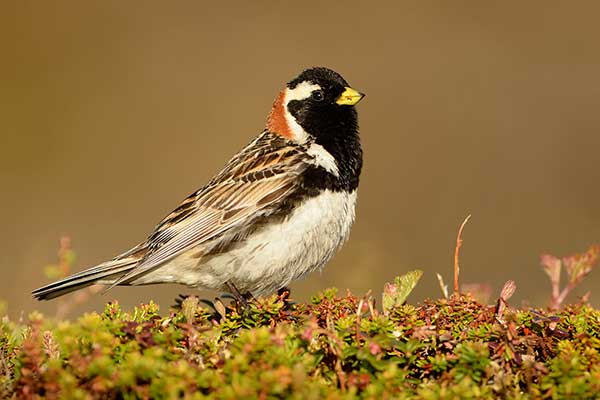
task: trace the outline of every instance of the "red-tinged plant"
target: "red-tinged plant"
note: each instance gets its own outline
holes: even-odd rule
[[[72,273],[74,263],[76,258],[76,254],[73,250],[71,244],[71,238],[65,234],[60,240],[60,246],[58,252],[58,260],[57,264],[47,265],[44,269],[45,275],[51,279],[62,279]],[[84,289],[74,294],[68,301],[63,298],[57,300],[56,312],[55,317],[58,319],[63,319],[72,311],[75,306],[87,302],[94,294],[98,293],[102,290],[101,286],[95,285]]]
[[[501,291],[501,293],[496,306],[496,318],[500,323],[504,324],[503,315],[505,310],[508,305],[508,301],[512,296],[516,290],[516,283],[512,280],[508,280],[504,285]]]
[[[567,297],[573,290],[592,270],[597,265],[600,258],[600,245],[593,245],[584,253],[571,255],[559,258],[549,254],[542,254],[541,259],[541,264],[550,279],[552,287],[552,292],[550,308],[554,310],[559,309]],[[560,288],[561,273],[563,266],[568,276],[568,282],[564,288]]]

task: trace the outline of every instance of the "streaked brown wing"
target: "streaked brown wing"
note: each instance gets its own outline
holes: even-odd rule
[[[181,205],[162,221],[146,243],[148,251],[145,257],[137,267],[122,277],[111,286],[132,281],[193,247],[206,242],[242,225],[251,224],[255,219],[272,213],[278,204],[297,189],[297,178],[305,169],[308,156],[300,147],[269,133],[264,133],[229,162],[223,170],[206,186],[183,201]]]

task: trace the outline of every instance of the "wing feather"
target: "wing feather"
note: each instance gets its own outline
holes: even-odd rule
[[[117,280],[109,287],[130,282],[158,267],[191,248],[207,242],[244,225],[250,225],[258,218],[273,212],[283,199],[293,193],[299,187],[297,178],[307,167],[307,154],[301,147],[275,135],[266,132],[229,162],[223,170],[206,186],[186,199],[177,209],[163,220],[147,241],[146,246],[149,250],[137,266]]]

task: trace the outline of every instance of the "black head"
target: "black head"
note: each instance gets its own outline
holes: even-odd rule
[[[316,67],[304,71],[296,78],[287,84],[288,92],[288,97],[286,102],[287,110],[304,131],[317,139],[317,142],[326,141],[333,135],[340,135],[356,133],[357,129],[357,115],[354,105],[358,103],[365,95],[351,88],[345,79],[338,73],[328,68]]]
[[[362,151],[358,134],[358,121],[355,106],[365,95],[351,88],[345,79],[334,71],[321,67],[304,70],[298,77],[288,83],[286,88],[275,103],[269,120],[268,129],[303,144],[311,138],[335,159],[336,166],[334,173],[321,167],[316,168],[305,175],[307,185],[326,189],[351,191],[357,188],[362,165]]]
[[[349,86],[346,80],[338,73],[330,69],[323,67],[313,67],[305,70],[297,77],[287,84],[288,88],[293,89],[299,84],[308,81],[320,85],[323,89],[327,88],[341,90],[340,93],[343,92],[344,88]]]

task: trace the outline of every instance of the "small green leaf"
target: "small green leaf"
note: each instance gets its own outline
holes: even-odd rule
[[[413,270],[399,277],[396,277],[394,283],[386,283],[384,286],[382,304],[384,312],[387,315],[394,307],[402,305],[406,300],[406,299],[415,287],[420,279],[423,272],[420,270]]]

